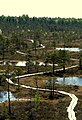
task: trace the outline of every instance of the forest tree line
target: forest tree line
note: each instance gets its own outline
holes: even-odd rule
[[[30,18],[28,15],[24,15],[17,17],[6,16],[2,15],[1,17],[0,15],[0,29],[2,29],[6,33],[7,31],[10,32],[14,30],[22,30],[20,29],[27,30],[32,30],[30,31],[36,30],[40,30],[41,32],[41,30],[45,32],[61,31],[82,31],[82,19],[68,18],[54,18],[42,17],[38,17],[40,18],[34,17]]]

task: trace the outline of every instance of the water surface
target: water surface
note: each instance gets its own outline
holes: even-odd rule
[[[1,92],[0,93],[0,103],[3,102],[8,101],[8,92],[7,91],[3,91]],[[10,101],[19,100],[23,100],[26,101],[31,99],[18,98],[15,97],[13,93],[9,92],[10,97]]]
[[[66,50],[72,52],[78,52],[82,49],[76,48],[56,48],[56,50]]]
[[[18,62],[8,62],[10,63],[6,62],[0,62],[0,65],[7,65],[7,64],[15,66],[26,66],[26,63],[28,65],[29,64],[28,62],[24,61],[20,61]],[[41,66],[45,66],[45,63],[43,62],[38,62],[38,65]],[[30,62],[31,65],[36,65],[36,61],[31,61],[33,62]],[[46,64],[49,66],[53,66],[54,65],[50,63]],[[58,66],[58,64],[53,64],[56,66]]]
[[[82,77],[60,77],[62,78],[57,78],[57,82],[55,83],[62,84],[71,85],[75,85],[82,86]]]
[[[42,80],[47,83],[52,83],[53,85],[53,82],[59,84],[73,85],[82,86],[82,77],[62,77],[58,78],[52,78],[48,80]]]
[[[8,92],[7,91],[3,91],[1,92],[0,93],[0,102],[3,102],[8,101]],[[15,98],[14,95],[10,92],[9,92],[10,98],[10,100],[17,100],[16,96]]]

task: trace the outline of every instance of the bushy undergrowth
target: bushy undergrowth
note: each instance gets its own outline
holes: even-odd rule
[[[8,113],[7,106],[3,106],[2,104],[0,111],[0,120],[62,120],[60,119],[65,120],[67,120],[67,115],[66,108],[68,105],[68,103],[62,100],[58,100],[60,101],[58,102],[54,100],[52,101],[48,100],[47,102],[43,101],[45,102],[40,102],[38,106],[37,107],[36,109],[35,102],[31,101],[25,102],[12,102],[11,105],[11,110],[12,112],[10,116]],[[1,118],[2,116],[3,118],[3,119]]]

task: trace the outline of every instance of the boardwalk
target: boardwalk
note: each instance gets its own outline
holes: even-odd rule
[[[64,91],[59,91],[55,90],[53,91],[58,92],[62,94],[67,95],[72,99],[70,103],[70,104],[67,109],[68,115],[69,120],[76,120],[76,118],[75,114],[74,109],[77,104],[78,99],[74,94],[68,93]],[[44,72],[41,72],[37,73],[30,74],[19,76],[19,78],[26,77],[30,76],[28,77],[35,75],[44,74]],[[29,86],[24,85],[20,85],[20,87],[28,89],[37,90],[37,88]],[[17,83],[13,83],[11,79],[6,79],[6,81],[10,84],[14,84],[12,85],[18,86],[18,84]],[[38,88],[39,91],[46,91],[50,92],[51,90],[50,89],[46,89]],[[76,65],[74,66],[72,66],[65,69],[70,69],[78,66]],[[57,69],[59,70],[55,70],[58,71],[63,70],[61,69]],[[14,77],[17,78],[18,78],[18,76]]]

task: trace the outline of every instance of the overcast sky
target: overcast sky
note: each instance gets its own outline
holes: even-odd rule
[[[24,14],[26,15],[26,14],[30,17],[34,17],[32,16],[39,17],[65,17],[65,18],[69,17],[82,18],[82,0],[0,0],[0,15],[4,15],[9,16],[7,15],[14,16],[20,16]]]

